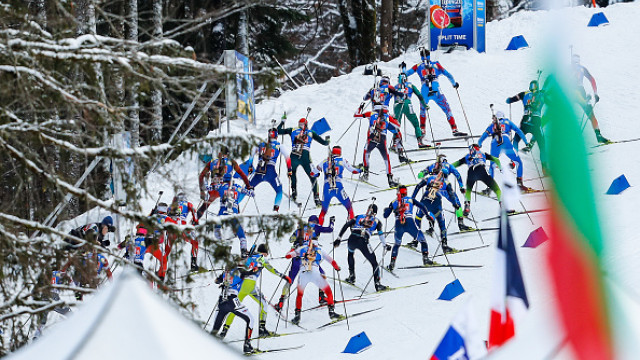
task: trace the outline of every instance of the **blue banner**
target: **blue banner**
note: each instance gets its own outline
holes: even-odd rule
[[[446,47],[455,45],[459,46],[463,46],[468,49],[473,48],[480,52],[484,52],[485,48],[484,44],[485,10],[485,0],[430,0],[429,15],[429,32],[430,50],[433,51],[441,47]]]
[[[238,73],[236,77],[237,82],[236,86],[237,92],[237,116],[254,124],[255,118],[254,85],[251,73],[252,71],[252,63],[248,57],[236,51],[237,68],[242,67],[242,73]]]
[[[312,131],[319,135],[322,135],[327,132],[331,130],[331,128],[326,119],[324,117],[314,122],[314,123],[311,128]]]

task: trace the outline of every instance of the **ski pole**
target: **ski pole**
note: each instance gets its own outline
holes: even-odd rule
[[[299,215],[302,216],[302,213],[307,210],[306,209],[312,193],[313,193],[313,190],[317,183],[317,179],[315,176],[312,181],[312,184],[310,192],[305,203],[305,205],[303,208],[299,209],[300,211]]]
[[[470,134],[472,139],[473,137],[473,135],[467,115],[462,103],[460,95],[458,90],[456,87],[456,92],[460,103],[463,114],[469,130],[469,136]]]
[[[218,300],[214,306],[207,321],[204,326],[203,329],[206,329],[210,320],[219,304],[220,299],[218,299]]]
[[[355,166],[357,155],[357,150],[359,145],[359,141],[361,129],[362,122],[360,121],[359,120],[359,124],[357,136],[357,140],[355,145],[354,154],[353,163]],[[353,174],[352,177],[350,178],[353,178]],[[355,197],[355,192],[354,195]],[[366,152],[366,149],[365,150]]]
[[[378,265],[375,270],[374,270],[372,275],[369,279],[368,281],[363,288],[363,289],[359,297],[357,298],[362,298],[363,295],[371,281],[374,277],[375,276],[375,272],[378,271],[380,275],[381,274],[382,274],[381,268],[383,267],[382,263],[383,264],[386,253],[386,248],[383,248],[382,258],[382,262],[378,264]]]
[[[354,118],[354,119],[347,129],[346,130],[338,139],[336,142],[336,143],[340,142],[340,141],[348,131],[353,125],[358,118]]]
[[[533,226],[534,225],[535,225],[529,213],[525,207],[521,200],[519,200],[520,203],[525,212],[530,220]]]
[[[429,109],[428,105],[425,105],[425,112],[427,120],[429,124],[430,131],[432,136],[432,143],[434,142],[435,138],[431,122],[430,120]],[[436,154],[436,158],[439,154],[439,149],[437,146],[435,150]],[[434,144],[435,146],[435,143]]]
[[[281,281],[284,279],[282,277],[276,288],[273,294],[269,300],[269,304],[272,304],[272,300],[275,295],[276,294]],[[277,331],[279,324],[281,316],[280,317],[280,312],[278,312],[278,318],[274,332],[278,333],[277,332]],[[292,262],[290,262],[285,271],[283,274],[288,272],[290,267],[291,267]],[[289,294],[287,294],[287,299],[289,296]],[[282,311],[282,309],[279,310]]]
[[[545,189],[544,183],[542,179],[543,177],[533,155],[534,154],[530,152],[531,154],[532,160],[536,168],[536,170],[538,174],[541,185],[541,187],[545,196],[545,199],[549,200],[548,199]]]
[[[338,277],[340,289],[343,302],[343,306],[344,308],[345,314],[348,330],[350,330],[349,319],[346,307],[346,304],[344,296],[342,284],[342,280],[340,278],[340,272],[338,271],[336,271]]]

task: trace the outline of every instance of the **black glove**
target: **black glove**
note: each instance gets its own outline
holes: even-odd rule
[[[456,90],[457,89],[459,88],[459,83],[456,82],[453,86]]]
[[[392,246],[390,244],[386,244],[385,247],[385,249],[387,252],[392,250]]]
[[[326,143],[327,142],[330,142],[330,137],[328,134],[325,138]]]
[[[595,99],[595,103],[598,103],[600,98],[598,94],[596,94],[594,95]]]
[[[406,63],[404,61],[398,66],[402,69],[405,69],[406,67]]]
[[[339,247],[340,243],[341,243],[341,239],[337,238],[339,239],[334,240],[333,245],[335,247]]]
[[[110,240],[103,240],[102,242],[101,240],[101,245],[106,248],[106,247],[110,246]]]
[[[335,216],[331,216],[329,220],[330,220],[329,223],[330,223],[330,227],[333,227],[333,225],[335,222]]]

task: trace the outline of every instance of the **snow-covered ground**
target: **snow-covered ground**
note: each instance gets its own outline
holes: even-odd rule
[[[278,332],[301,332],[295,335],[258,341],[263,349],[305,345],[300,350],[262,355],[264,359],[303,357],[307,359],[424,359],[430,357],[454,316],[471,297],[478,322],[487,337],[493,268],[494,246],[449,256],[451,263],[484,265],[478,269],[447,268],[396,270],[400,277],[396,278],[383,271],[383,283],[392,287],[430,281],[424,285],[384,293],[372,300],[346,304],[348,313],[381,307],[379,311],[348,320],[322,330],[307,332],[279,321]],[[479,135],[491,122],[489,104],[494,103],[518,124],[523,111],[520,102],[509,108],[504,99],[526,89],[536,74],[547,31],[540,29],[552,19],[550,12],[519,12],[507,20],[487,24],[487,53],[478,55],[475,51],[432,54],[460,83],[459,93],[473,134]],[[604,11],[612,25],[590,29],[586,25],[595,10],[584,8],[561,9],[555,12],[574,32],[568,35],[574,52],[581,55],[582,62],[596,78],[601,99],[595,109],[603,134],[613,140],[640,137],[640,130],[634,120],[640,99],[638,88],[640,73],[637,69],[640,27],[640,3],[611,5]],[[304,87],[257,105],[258,135],[265,138],[272,119],[279,119],[285,110],[288,116],[287,126],[296,126],[299,118],[311,107],[310,121],[325,117],[332,126],[331,138],[334,142],[346,131],[364,94],[373,85],[373,77],[362,75],[362,68],[357,68],[351,74],[332,79],[326,83]],[[516,338],[494,354],[495,358],[544,359],[560,344],[563,336],[556,327],[544,254],[548,246],[544,244],[536,249],[518,248],[524,278],[531,306],[526,318],[518,325]],[[632,187],[619,195],[598,197],[610,250],[604,262],[621,279],[620,286],[631,289],[640,282],[639,250],[635,243],[640,237],[632,225],[638,219],[632,203],[640,198],[638,187]],[[603,194],[612,180],[624,173],[633,186],[640,178],[637,155],[640,143],[633,142],[594,148],[591,157],[597,194]],[[339,143],[347,160],[361,164],[366,126],[353,125]],[[184,179],[192,201],[198,201],[197,176],[201,163],[195,158],[182,158],[173,165],[176,177]],[[544,224],[544,213],[511,217],[516,246],[522,245],[530,232]],[[217,287],[210,285],[193,290],[199,318],[207,319],[218,297]],[[449,236],[450,246],[462,248],[495,243],[497,231]],[[475,195],[472,199],[472,213],[478,221],[498,215],[498,202]],[[341,354],[350,337],[365,330],[374,347],[358,355]],[[439,79],[461,130],[468,131],[460,101],[445,77]],[[400,62],[404,61],[410,66],[419,61],[418,53],[408,53],[378,67],[395,82]],[[442,112],[432,103],[430,112],[435,138],[451,137],[451,132]],[[320,242],[327,249],[346,220],[346,212],[342,206],[331,206],[327,216],[336,215],[336,233],[321,235]],[[301,325],[312,330],[330,320],[324,308],[303,313]],[[456,278],[460,280],[466,292],[452,301],[436,300],[445,285]],[[261,209],[271,209],[275,194],[266,183],[257,187],[256,200]],[[369,192],[377,189],[364,184],[345,181],[347,192],[355,200],[372,196]],[[370,176],[372,184],[387,187],[380,154],[373,152],[371,170],[381,174]],[[371,275],[371,266],[356,252],[357,286],[364,286]],[[151,208],[157,190],[170,191],[170,183],[154,177],[149,195],[144,201],[145,209]],[[545,209],[545,194],[522,195],[522,202],[527,209]],[[396,266],[421,264],[421,256],[401,247]],[[532,48],[517,51],[504,51],[511,37],[523,34]],[[288,239],[270,239],[273,258],[280,257],[290,249]],[[531,155],[523,153],[524,179],[539,177]],[[279,279],[264,271],[262,288],[269,299]],[[335,258],[342,268],[341,278],[348,276],[346,245],[335,251]],[[395,191],[374,194],[381,212],[394,199]],[[299,169],[299,200],[304,202],[310,190],[309,182]],[[393,170],[402,183],[415,183],[410,166]],[[226,340],[242,339],[245,324],[236,319]],[[314,285],[309,285],[305,294],[303,309],[318,304]],[[311,159],[317,164],[326,157],[326,148],[314,142]],[[463,156],[467,150],[443,150],[451,163]],[[409,124],[404,141],[407,148],[416,148],[416,141]],[[433,150],[409,154],[413,160],[434,158]],[[273,331],[279,317],[269,308],[268,328]],[[343,285],[344,298],[360,295],[353,287]],[[288,260],[276,259],[271,263],[282,272],[287,268]],[[280,212],[298,210],[284,197]],[[572,358],[568,347],[563,347],[556,359]],[[356,214],[365,212],[368,202],[355,203]],[[585,133],[590,144],[596,143],[591,128],[588,124]],[[539,188],[543,185],[537,179],[525,181],[528,186]],[[478,222],[479,227],[496,227],[498,221]],[[439,246],[435,239],[428,238],[431,253]],[[210,284],[213,278],[202,275],[197,283]],[[246,302],[257,317],[257,305],[247,298]],[[256,207],[249,203],[247,214],[257,213]],[[343,297],[338,284],[334,292],[338,300]],[[412,165],[416,173],[428,163]],[[467,143],[460,140],[445,144],[463,146]],[[454,218],[448,232],[458,231]],[[320,213],[316,208],[305,212],[305,216]],[[391,154],[392,165],[398,165],[397,155]],[[413,75],[409,80],[419,87],[419,80]],[[344,314],[345,308],[338,304],[335,310]],[[454,215],[447,212],[445,217],[448,224]],[[292,317],[294,305],[292,300],[288,309]],[[375,247],[378,242],[375,236],[370,243]],[[569,61],[570,51],[567,47],[565,59]],[[288,180],[282,176],[286,193]],[[466,166],[460,171],[466,179]],[[242,343],[236,342],[231,345],[240,348]],[[374,291],[371,283],[366,291]],[[380,246],[376,252],[380,261]],[[453,209],[448,202],[444,208]]]

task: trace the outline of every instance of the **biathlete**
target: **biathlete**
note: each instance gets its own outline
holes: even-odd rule
[[[318,185],[312,176],[310,150],[311,145],[314,140],[322,145],[327,146],[329,142],[328,136],[325,140],[308,128],[308,122],[306,118],[301,118],[298,123],[298,129],[288,128],[284,128],[284,120],[277,127],[278,134],[287,134],[291,136],[292,148],[289,161],[287,162],[288,174],[291,180],[291,197],[295,202],[297,198],[297,167],[302,166],[312,184],[314,199],[316,206],[321,206],[322,204],[319,198]]]
[[[366,214],[359,215],[345,223],[338,235],[338,237],[334,242],[334,247],[340,246],[341,238],[348,228],[352,231],[347,241],[348,251],[348,262],[349,276],[344,280],[351,284],[355,283],[355,251],[359,250],[372,266],[374,283],[376,291],[382,291],[387,289],[388,287],[380,283],[380,268],[374,252],[371,248],[369,240],[373,233],[377,233],[380,241],[386,251],[391,251],[391,246],[387,244],[382,229],[381,221],[376,217],[378,208],[376,204],[371,204],[368,208]]]

